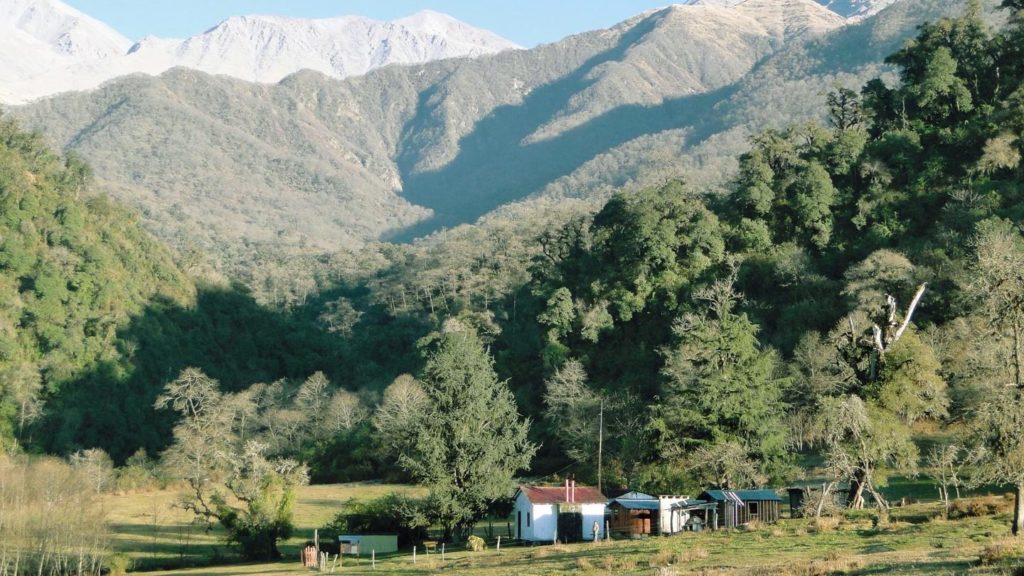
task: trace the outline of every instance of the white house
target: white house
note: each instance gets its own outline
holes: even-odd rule
[[[515,502],[512,515],[516,538],[531,542],[570,542],[582,540],[586,541],[594,539],[594,528],[596,524],[599,538],[605,538],[605,514],[607,499],[597,488],[586,486],[577,486],[574,481],[567,480],[565,486],[519,486],[514,498]]]

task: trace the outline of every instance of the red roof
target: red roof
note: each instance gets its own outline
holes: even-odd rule
[[[518,488],[532,504],[550,504],[567,503],[566,486],[529,486],[523,485]],[[576,485],[573,503],[589,504],[594,503],[607,503],[607,499],[596,487]],[[570,497],[572,497],[572,488],[570,488]]]

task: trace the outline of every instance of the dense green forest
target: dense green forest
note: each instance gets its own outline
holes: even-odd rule
[[[255,270],[227,282],[193,284],[179,268],[202,269],[202,254],[182,254],[178,264],[125,213],[89,189],[88,169],[74,157],[61,159],[7,121],[0,138],[2,220],[0,347],[3,441],[31,450],[64,453],[100,447],[120,463],[141,447],[154,456],[173,442],[180,453],[191,412],[156,409],[161,391],[199,389],[216,401],[218,421],[239,440],[259,438],[262,457],[289,457],[308,463],[313,481],[392,477],[428,480],[439,475],[424,462],[398,459],[395,452],[438,422],[439,406],[468,401],[450,390],[451,346],[465,346],[473,365],[453,377],[495,402],[463,406],[473,414],[497,405],[512,429],[520,422],[504,406],[503,380],[531,425],[516,442],[520,452],[538,451],[525,473],[596,479],[598,413],[604,416],[604,485],[679,493],[707,486],[775,485],[801,477],[801,457],[816,455],[831,485],[849,481],[851,506],[883,501],[888,473],[911,474],[940,456],[920,453],[921,432],[950,440],[938,449],[974,470],[973,481],[1024,485],[1016,460],[1024,453],[1021,361],[1024,345],[1024,195],[1021,159],[1024,120],[1024,2],[1005,0],[1009,24],[993,30],[973,0],[961,15],[923,25],[917,37],[887,59],[899,72],[898,83],[873,80],[861,89],[832,85],[825,124],[813,122],[755,135],[728,194],[708,193],[679,178],[642,191],[616,193],[596,214],[568,203],[525,222],[494,217],[407,245],[380,243],[359,251],[265,263],[286,279],[300,267],[309,284],[274,293]]]

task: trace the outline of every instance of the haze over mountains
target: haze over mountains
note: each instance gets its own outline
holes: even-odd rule
[[[309,70],[289,76],[277,85],[257,84],[180,68],[157,77],[137,76],[112,81],[95,91],[62,95],[16,110],[16,114],[64,147],[82,153],[114,196],[141,209],[148,226],[170,242],[220,246],[259,241],[299,250],[353,247],[378,238],[411,238],[447,226],[470,222],[512,201],[575,198],[597,203],[617,187],[642,185],[684,175],[697,185],[715,187],[729,177],[751,131],[821,116],[824,87],[835,81],[854,88],[883,70],[881,60],[926,20],[960,9],[959,0],[905,0],[855,25],[811,0],[748,0],[741,2],[702,0],[649,12],[608,29],[581,34],[529,50],[506,51],[484,57],[387,67],[341,81]],[[856,13],[870,4],[843,5]]]

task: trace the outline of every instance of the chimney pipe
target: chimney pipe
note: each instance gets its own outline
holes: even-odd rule
[[[569,486],[570,486],[569,482],[570,482],[568,478],[566,478],[565,481],[565,488],[566,492],[565,499],[567,503],[571,502],[570,497],[570,490]]]
[[[575,503],[575,480],[573,479],[571,483],[571,492],[572,502]]]

